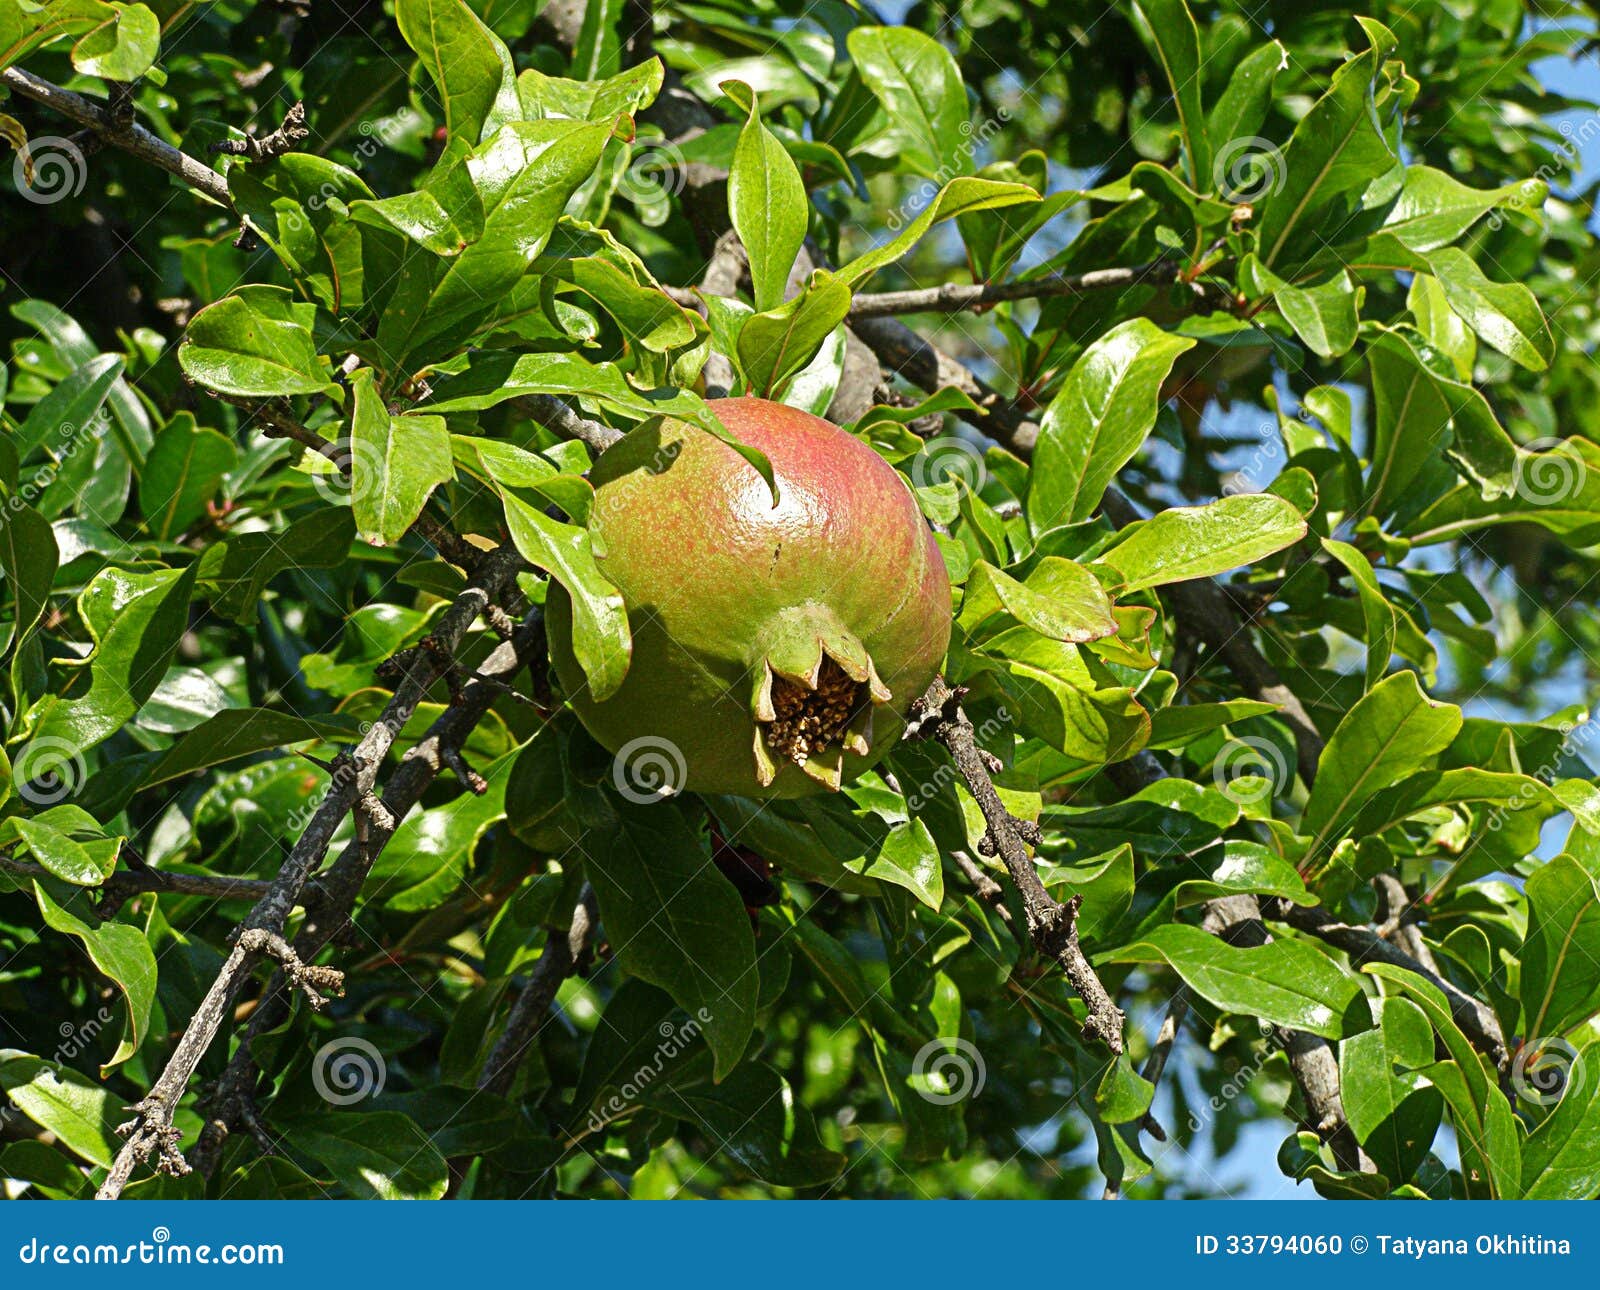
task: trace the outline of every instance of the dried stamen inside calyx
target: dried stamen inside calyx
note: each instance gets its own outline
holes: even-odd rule
[[[849,677],[834,659],[824,658],[815,689],[810,689],[785,677],[774,677],[771,696],[774,718],[766,724],[766,741],[774,751],[798,765],[804,765],[808,757],[845,741],[846,732],[854,719],[870,701],[868,684]]]

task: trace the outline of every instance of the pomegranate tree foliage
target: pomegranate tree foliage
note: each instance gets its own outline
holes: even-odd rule
[[[556,580],[571,594],[586,684],[609,694],[627,669],[628,619],[587,541],[590,454],[568,414],[623,431],[666,413],[727,436],[703,398],[708,382],[829,412],[901,469],[938,536],[956,591],[947,667],[1009,813],[1038,827],[1034,863],[1126,1017],[1123,1054],[1081,1034],[1086,1008],[1056,964],[1036,951],[971,789],[937,740],[908,741],[838,794],[792,802],[650,797],[671,764],[613,760],[575,722],[537,652],[460,743],[461,774],[441,774],[377,856],[320,961],[345,972],[344,997],[248,1028],[272,964],[248,980],[173,1111],[186,1148],[210,1115],[233,1130],[181,1177],[138,1162],[128,1196],[973,1195],[1216,1194],[1240,1183],[1340,1196],[1600,1196],[1600,801],[1584,754],[1600,500],[1591,202],[1553,112],[1592,128],[1592,109],[1544,90],[1539,60],[1575,56],[1596,33],[1582,6],[1497,0],[1364,6],[1142,0],[915,4],[898,27],[831,0],[649,6],[424,0],[306,6],[0,0],[4,136],[29,148],[0,201],[7,304],[1,449],[5,758],[0,825],[0,1177],[50,1198],[94,1191],[123,1145],[116,1128],[167,1068],[264,883],[273,877],[397,683],[386,663],[438,627],[477,548],[513,541],[530,568],[500,601],[518,615]],[[226,178],[203,198],[102,122],[103,146],[25,92],[21,72],[101,100]],[[501,638],[480,618],[379,769],[378,790]],[[485,1070],[515,1004],[557,990],[520,1065]],[[1280,1168],[1228,1158],[1247,1128],[1278,1133]],[[269,134],[303,100],[307,135],[264,150],[211,144]],[[592,884],[599,927],[568,973],[568,930]],[[982,308],[925,289],[972,282],[1007,287]],[[285,931],[328,914],[313,880]]]

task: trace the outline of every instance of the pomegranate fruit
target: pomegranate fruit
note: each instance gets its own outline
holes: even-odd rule
[[[762,478],[726,444],[672,419],[644,424],[602,455],[590,476],[596,492],[589,523],[598,565],[626,601],[634,644],[630,667],[620,690],[603,702],[593,701],[573,652],[571,600],[552,582],[546,607],[552,660],[582,722],[613,754],[650,756],[662,789],[791,798],[832,788],[882,757],[902,731],[904,713],[932,679],[948,645],[951,613],[949,580],[941,554],[905,481],[867,445],[818,417],[765,399],[731,398],[710,405],[735,437],[769,456],[780,492],[776,507]]]

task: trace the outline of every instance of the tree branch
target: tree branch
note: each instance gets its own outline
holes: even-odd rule
[[[96,137],[175,176],[192,189],[230,209],[232,202],[225,177],[214,169],[180,151],[143,127],[113,112],[110,105],[62,88],[14,66],[0,70],[0,82],[18,94],[64,115],[93,131]]]
[[[1286,1052],[1292,1072],[1306,1106],[1306,1125],[1328,1144],[1341,1170],[1377,1173],[1376,1165],[1364,1152],[1349,1125],[1342,1101],[1338,1063],[1331,1044],[1321,1037],[1282,1027],[1273,1027],[1278,1041]],[[1247,948],[1265,945],[1271,941],[1256,896],[1245,894],[1215,899],[1208,903],[1202,925],[1209,931],[1236,946]]]
[[[1341,923],[1322,908],[1300,906],[1281,899],[1269,902],[1262,911],[1268,919],[1285,924],[1347,953],[1354,967],[1366,962],[1379,962],[1401,967],[1430,982],[1444,993],[1450,1005],[1452,1016],[1467,1038],[1503,1071],[1509,1067],[1510,1055],[1497,1017],[1490,1007],[1460,990],[1416,957],[1370,929]]]
[[[509,545],[488,555],[469,585],[440,618],[431,635],[438,648],[412,654],[384,711],[352,753],[341,755],[322,802],[277,874],[245,919],[231,951],[149,1094],[132,1108],[138,1117],[118,1130],[127,1138],[96,1198],[119,1198],[137,1165],[155,1155],[162,1171],[182,1173],[189,1169],[177,1151],[173,1115],[192,1075],[231,1011],[234,1000],[261,957],[262,947],[247,933],[262,932],[279,937],[313,869],[325,856],[330,839],[346,815],[360,808],[367,809],[375,776],[384,757],[433,682],[443,673],[444,664],[493,597],[510,583],[524,563]]]
[[[518,1070],[563,982],[583,967],[596,928],[598,912],[593,888],[585,881],[567,931],[551,928],[542,954],[508,1014],[505,1028],[493,1047],[478,1081],[477,1089],[504,1097],[510,1092]]]
[[[945,313],[984,309],[1000,303],[1020,300],[1078,296],[1092,291],[1175,281],[1182,269],[1179,260],[1164,258],[1133,267],[1101,269],[1073,275],[1053,275],[1036,279],[989,283],[965,284],[948,283],[929,288],[856,294],[850,308],[850,319],[858,320],[914,313],[940,312]]]
[[[582,416],[559,397],[541,394],[521,396],[511,401],[513,406],[535,421],[564,438],[579,441],[585,444],[593,455],[598,456],[621,439],[624,433],[614,428]]]
[[[1058,962],[1088,1010],[1082,1037],[1104,1043],[1114,1055],[1123,1053],[1124,1012],[1116,1006],[1081,949],[1075,920],[1081,899],[1076,897],[1064,904],[1055,900],[1044,887],[1025,845],[1039,841],[1037,827],[1016,819],[1005,809],[989,775],[991,769],[959,702],[964,691],[950,687],[938,676],[913,706],[906,737],[934,738],[944,744],[982,811],[987,828],[984,847],[1000,857],[1023,900],[1030,937],[1039,953]]]
[[[372,867],[397,828],[445,768],[444,749],[459,747],[488,712],[499,692],[498,685],[544,656],[543,610],[535,608],[529,612],[510,639],[497,646],[420,740],[406,754],[390,776],[382,797],[385,821],[371,821],[365,838],[352,839],[336,861],[318,876],[319,897],[311,906],[292,947],[302,960],[311,961],[349,924],[351,914]],[[260,1036],[280,1027],[288,1017],[292,994],[282,973],[273,976],[252,1015],[242,1040],[208,1100],[210,1111],[189,1163],[204,1175],[213,1173],[227,1137],[239,1127],[251,1128],[255,1115],[253,1098],[259,1075],[252,1046]]]

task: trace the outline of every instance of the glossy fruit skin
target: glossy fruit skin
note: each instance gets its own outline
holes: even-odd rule
[[[942,556],[904,480],[867,445],[818,417],[764,399],[731,398],[710,405],[735,438],[767,454],[781,496],[777,507],[760,475],[725,443],[678,421],[647,422],[601,456],[590,476],[596,492],[589,523],[599,568],[619,589],[628,607],[634,650],[624,685],[604,703],[593,702],[571,648],[571,601],[553,583],[547,606],[552,661],[577,713],[590,732],[614,754],[643,738],[668,741],[681,755],[687,771],[679,790],[788,798],[823,791],[880,759],[899,737],[907,708],[931,682],[948,646],[951,616],[950,587]],[[858,669],[869,658],[875,695],[869,738],[855,741],[861,752],[833,753],[833,772],[778,759],[766,784],[754,746],[763,673],[813,676],[823,652]]]

